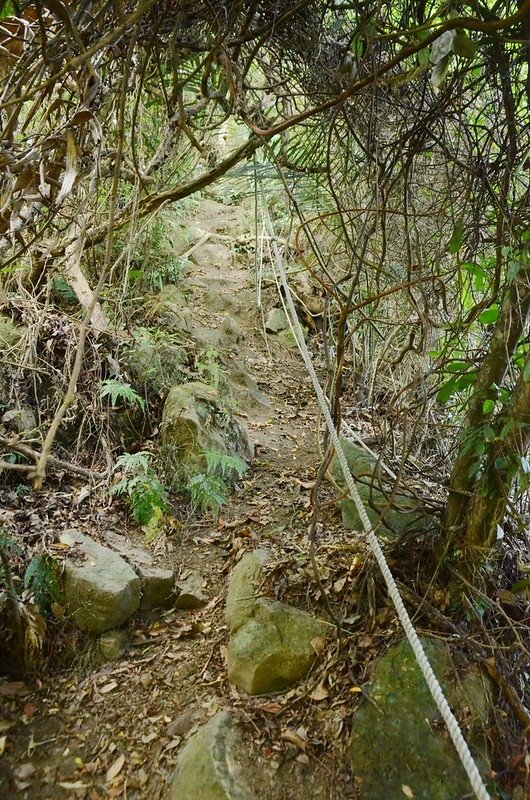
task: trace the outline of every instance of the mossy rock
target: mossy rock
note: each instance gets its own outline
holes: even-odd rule
[[[260,599],[253,608],[252,616],[238,629],[229,642],[227,654],[228,679],[239,689],[251,695],[260,695],[284,691],[305,678],[318,655],[313,641],[328,634],[329,627],[325,622],[316,619],[305,612],[278,601]]]
[[[377,527],[377,534],[388,540],[395,540],[416,530],[432,530],[435,526],[435,521],[414,498],[399,492],[392,494],[392,487],[384,482],[380,473],[376,459],[352,441],[342,438],[341,443],[358,492],[364,505],[371,524]],[[337,502],[342,512],[343,524],[348,529],[362,531],[363,526],[355,505],[351,499],[343,499]],[[331,471],[336,482],[344,488],[345,483],[342,471],[336,456],[332,462]]]
[[[389,650],[375,665],[370,686],[364,691],[368,701],[353,716],[350,757],[353,772],[360,784],[360,800],[376,800],[409,796],[419,800],[462,800],[472,795],[468,778],[445,728],[440,722],[439,713],[408,642],[404,640]],[[438,639],[422,640],[428,658],[454,712],[468,723],[468,740],[484,776],[488,773],[485,732],[488,725],[488,711],[491,702],[489,686],[481,674],[467,667],[463,675],[458,675],[447,646]],[[403,785],[413,793],[405,795]]]
[[[186,384],[174,386],[169,392],[164,408],[162,426],[162,455],[167,475],[174,476],[177,483],[184,471],[189,481],[192,476],[209,472],[205,453],[213,451],[236,457],[249,464],[253,457],[253,446],[246,430],[239,422],[222,408],[217,391],[210,386],[200,382],[191,382]],[[237,472],[228,470],[224,477],[228,482],[236,480]]]

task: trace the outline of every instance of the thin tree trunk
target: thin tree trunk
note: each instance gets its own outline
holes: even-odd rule
[[[455,546],[465,548],[471,540],[469,527],[470,515],[477,516],[472,539],[475,547],[482,538],[482,547],[491,546],[491,529],[496,530],[497,524],[501,524],[505,509],[508,490],[505,479],[501,480],[502,491],[506,496],[504,503],[493,504],[495,492],[491,480],[498,486],[494,473],[494,468],[485,463],[481,478],[477,478],[471,469],[477,458],[476,452],[469,445],[469,437],[478,435],[482,426],[491,421],[482,409],[487,399],[497,400],[498,387],[502,384],[518,342],[523,334],[530,309],[530,268],[522,269],[510,287],[503,304],[499,318],[494,330],[488,351],[478,372],[460,441],[460,448],[454,463],[449,482],[449,493],[445,517],[445,527]],[[481,525],[478,520],[484,514],[495,511],[482,536],[478,533]],[[516,406],[519,414],[524,412],[515,400],[511,416],[515,420]],[[483,503],[484,492],[493,492],[491,503]],[[508,452],[508,439],[502,443],[502,452]],[[511,441],[514,454],[519,451],[515,441]],[[524,397],[524,387],[518,384],[520,397]],[[483,507],[483,512],[479,513],[478,505]],[[484,486],[487,480],[489,487]]]

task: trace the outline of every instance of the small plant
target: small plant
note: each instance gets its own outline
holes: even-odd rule
[[[243,476],[247,469],[245,462],[240,459],[217,450],[207,450],[204,454],[206,462],[206,473],[200,473],[193,476],[188,482],[187,488],[194,505],[199,508],[217,514],[221,506],[227,503],[229,498],[229,483]]]
[[[205,382],[217,389],[225,379],[224,371],[220,363],[218,351],[214,348],[205,350],[197,360],[195,365],[198,372]]]
[[[33,592],[37,604],[42,612],[47,613],[50,611],[53,602],[59,601],[61,596],[57,565],[52,557],[45,555],[38,555],[31,560],[24,574],[24,588],[29,589]]]
[[[144,399],[133,389],[131,385],[116,378],[111,378],[101,382],[100,398],[110,397],[112,407],[115,408],[118,404],[131,408],[136,406],[145,412],[146,404]]]
[[[144,531],[148,540],[156,538],[160,531],[164,515],[169,509],[168,492],[155,470],[151,465],[152,454],[144,451],[133,454],[125,453],[117,460],[116,469],[123,469],[124,477],[111,489],[111,495],[118,496],[124,495],[128,496],[131,510],[134,518]]]

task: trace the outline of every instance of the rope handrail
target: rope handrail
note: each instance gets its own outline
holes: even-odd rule
[[[470,750],[457,721],[446,699],[442,688],[432,668],[401,597],[399,590],[378,540],[374,532],[362,500],[357,489],[330,412],[329,405],[315,370],[296,311],[282,258],[267,208],[262,208],[263,220],[269,235],[267,240],[274,274],[278,277],[284,292],[284,297],[279,293],[292,332],[312,383],[351,498],[355,505],[363,526],[369,546],[376,559],[386,584],[397,614],[436,705],[446,725],[458,755],[466,772],[473,790],[478,800],[491,800]]]

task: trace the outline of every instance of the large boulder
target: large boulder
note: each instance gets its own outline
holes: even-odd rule
[[[298,609],[278,601],[261,600],[254,606],[252,617],[237,630],[230,640],[227,651],[227,666],[229,680],[239,689],[253,695],[260,695],[286,690],[304,678],[308,673],[320,650],[319,641],[330,629],[327,624]]]
[[[171,787],[171,800],[258,800],[250,787],[246,773],[248,769],[245,757],[239,744],[242,739],[241,735],[236,736],[234,724],[228,712],[220,711],[190,739],[181,752],[178,759],[176,774]]]
[[[77,626],[83,630],[95,633],[101,633],[120,626],[138,609],[140,602],[140,580],[131,567],[115,552],[76,530],[64,531],[60,538],[61,543],[69,546],[63,566],[63,593],[66,612]]]
[[[305,677],[310,669],[320,649],[321,638],[330,630],[327,623],[315,619],[310,615],[284,603],[270,600],[263,596],[264,570],[269,555],[263,550],[257,550],[244,555],[232,572],[227,597],[225,616],[231,635],[227,653],[228,679],[241,690],[253,695],[265,694],[285,690]]]
[[[383,798],[413,797],[417,800],[460,800],[471,795],[469,781],[444,725],[440,723],[439,713],[408,642],[404,640],[389,650],[377,663],[373,672],[371,684],[366,691],[368,701],[354,714],[350,750],[352,770],[360,785],[360,800],[379,800]],[[468,741],[484,774],[488,773],[485,733],[488,724],[489,688],[481,674],[467,668],[463,674],[458,675],[446,644],[438,640],[430,639],[422,641],[430,662],[443,687],[450,705],[458,717],[466,720]]]
[[[377,525],[377,533],[384,538],[391,540],[398,539],[405,534],[418,530],[424,531],[434,528],[434,519],[414,498],[399,492],[393,493],[391,484],[384,480],[376,459],[360,446],[353,442],[343,438],[341,443],[357,489],[365,507],[370,521],[373,525]],[[344,526],[348,529],[362,531],[363,527],[355,505],[351,499],[341,499],[338,504],[341,509]],[[338,459],[335,457],[332,463],[331,470],[334,479],[340,486],[345,487],[345,482]]]
[[[252,460],[254,449],[246,429],[232,416],[223,409],[216,390],[209,385],[199,382],[192,382],[175,386],[169,392],[164,408],[162,426],[162,454],[168,474],[184,471],[188,478],[201,473],[206,474],[208,470],[205,454],[209,451],[235,456],[248,463]],[[228,469],[223,477],[233,481],[236,477],[237,472]]]

